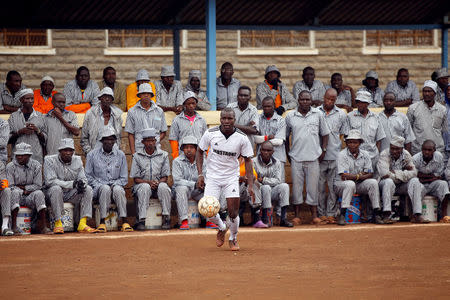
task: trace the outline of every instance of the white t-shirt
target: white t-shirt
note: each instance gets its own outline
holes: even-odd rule
[[[238,129],[227,139],[220,130],[219,127],[215,127],[206,131],[202,137],[198,146],[204,151],[208,150],[210,147],[206,163],[208,178],[224,180],[230,178],[234,178],[239,176],[239,162],[238,160],[239,156],[248,157],[253,157],[254,154],[252,146],[246,134]]]

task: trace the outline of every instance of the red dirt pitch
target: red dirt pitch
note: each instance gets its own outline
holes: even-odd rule
[[[450,299],[450,226],[443,224],[415,225],[402,223],[392,226],[358,225],[341,227],[333,226],[302,226],[291,229],[274,228],[266,230],[241,229],[239,236],[241,251],[234,253],[229,251],[227,242],[222,248],[215,247],[215,234],[213,230],[202,229],[186,231],[151,231],[140,233],[112,233],[92,235],[68,234],[61,236],[47,236],[37,235],[21,237],[0,238],[0,290],[2,299],[54,299],[59,298],[98,299],[326,299]]]

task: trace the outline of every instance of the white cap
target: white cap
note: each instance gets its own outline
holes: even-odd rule
[[[391,139],[390,144],[397,147],[402,147],[403,149],[405,140],[403,137],[394,135],[394,136],[391,137]]]
[[[145,80],[150,80],[150,78],[149,74],[146,69],[142,69],[140,70],[139,70],[136,77],[136,81]]]
[[[58,150],[69,149],[75,150],[74,145],[74,140],[71,138],[64,138],[62,139],[61,140],[58,149]]]
[[[141,131],[142,140],[143,139],[152,137],[156,137],[158,133],[156,129],[152,128],[147,128]]]
[[[55,84],[55,83],[54,79],[50,76],[47,75],[43,77],[41,81],[41,83],[45,81],[49,81],[53,83],[54,86]]]
[[[280,77],[281,77],[281,74],[278,68],[274,65],[270,65],[266,67],[265,74],[266,76],[269,73],[274,71],[277,72]]]
[[[16,93],[14,98],[18,100],[19,100],[24,96],[29,94],[34,95],[34,94],[33,90],[29,88],[25,88],[20,90]]]
[[[163,77],[166,77],[175,76],[174,66],[163,66],[161,69],[161,75],[159,76]]]
[[[372,96],[370,92],[366,91],[357,91],[355,100],[358,101],[362,102],[371,103],[372,101]]]
[[[198,139],[193,136],[189,135],[184,137],[181,139],[181,148],[185,145],[191,144],[194,145],[198,145]]]
[[[436,94],[438,86],[436,82],[431,80],[426,80],[424,83],[424,84],[423,88],[427,87],[431,88]]]
[[[104,87],[100,92],[98,96],[98,98],[99,98],[104,95],[108,95],[112,97],[114,100],[114,94],[113,90],[109,87]]]
[[[140,85],[139,86],[139,90],[137,94],[138,98],[139,96],[139,94],[144,93],[149,93],[153,95],[154,96],[153,90],[152,89],[149,83],[144,83]]]
[[[349,131],[349,133],[345,139],[346,140],[351,140],[349,139],[356,140],[360,140],[362,144],[363,143],[363,139],[361,134],[359,130],[355,129],[353,129]]]
[[[366,78],[371,78],[378,79],[378,75],[375,71],[371,70],[366,73]]]
[[[110,126],[104,126],[101,132],[100,136],[100,140],[104,139],[102,138],[113,136],[117,138],[115,130]]]
[[[32,147],[28,144],[22,142],[22,143],[17,144],[15,150],[14,155],[31,155],[33,154],[32,149]]]
[[[184,93],[184,98],[183,105],[184,103],[184,102],[190,98],[194,98],[198,104],[198,99],[196,94],[195,93],[191,91],[188,91]]]

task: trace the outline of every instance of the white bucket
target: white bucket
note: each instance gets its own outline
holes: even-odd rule
[[[198,209],[198,205],[197,201],[191,200],[189,201],[188,202],[188,221],[190,228],[199,228],[200,224],[201,221],[200,216]]]
[[[432,222],[436,222],[437,220],[437,214],[438,202],[436,197],[426,195],[422,201],[422,215],[424,219],[429,221]]]
[[[61,216],[61,220],[65,232],[73,232],[74,230],[74,206],[72,203],[66,202],[68,203],[64,203],[63,211]]]
[[[111,203],[108,213],[107,217],[105,219],[105,223],[107,231],[117,231],[118,229],[118,215],[116,209],[116,205]],[[99,205],[95,205],[95,211],[96,226],[97,228],[100,224],[100,209]]]
[[[161,229],[162,223],[162,207],[158,199],[152,199],[152,197],[149,201],[149,206],[147,210],[147,213],[145,221],[145,228],[148,229]]]
[[[27,207],[21,206],[19,209],[16,221],[17,226],[22,230],[24,234],[31,234],[32,209],[31,211],[31,209]]]

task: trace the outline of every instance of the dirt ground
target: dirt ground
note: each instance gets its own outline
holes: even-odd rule
[[[291,229],[276,228],[265,230],[243,228],[239,235],[241,251],[233,254],[226,243],[222,248],[215,247],[215,231],[210,229],[158,231],[149,231],[141,233],[108,233],[104,235],[94,235],[66,234],[62,236],[35,236],[0,238],[0,291],[2,299],[53,299],[57,298],[122,299],[294,299],[351,299],[450,299],[450,226],[443,224],[415,225],[402,223],[393,226],[355,225],[342,227],[332,226],[302,226]]]

